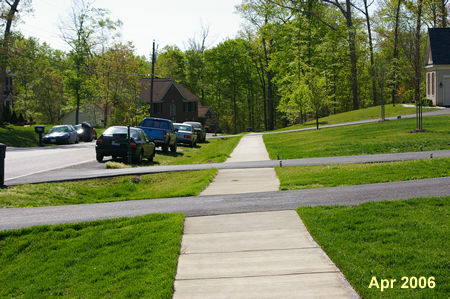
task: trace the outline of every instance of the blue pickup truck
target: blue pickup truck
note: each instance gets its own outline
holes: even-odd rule
[[[156,146],[160,146],[163,152],[168,152],[169,147],[172,153],[176,153],[177,149],[176,134],[173,125],[171,121],[167,119],[160,118],[146,117],[142,122],[140,126],[139,126],[155,144]]]

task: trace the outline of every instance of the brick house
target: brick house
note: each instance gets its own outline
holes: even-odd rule
[[[205,124],[210,117],[214,114],[209,107],[202,105],[199,98],[183,86],[172,79],[168,78],[155,78],[153,85],[153,104],[151,108],[151,116],[156,117],[169,119],[175,122],[194,121],[198,121]],[[150,92],[151,78],[143,78],[141,81],[141,90],[140,97],[146,105],[150,103]]]
[[[450,106],[450,28],[431,28],[428,32],[428,36],[425,55],[426,87],[426,97],[432,100],[434,106]]]

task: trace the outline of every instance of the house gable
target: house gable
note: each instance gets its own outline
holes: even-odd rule
[[[428,36],[426,52],[425,59],[427,60],[425,65],[450,65],[450,28],[430,28],[428,32]]]

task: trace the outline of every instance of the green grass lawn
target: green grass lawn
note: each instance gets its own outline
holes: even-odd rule
[[[39,226],[25,229],[0,232],[0,298],[50,298],[55,297],[78,298],[171,298],[173,293],[173,286],[181,240],[184,216],[180,214],[154,214],[141,217],[117,219],[83,223],[49,226]]]
[[[355,164],[338,164],[319,166],[275,167],[280,182],[280,190],[286,190],[330,187],[388,182],[450,176],[450,158],[441,158],[437,159],[431,159],[399,162],[379,163]]]
[[[228,138],[209,139],[206,143],[198,143],[196,147],[182,146],[178,145],[176,154],[170,152],[164,153],[158,148],[157,148],[155,157],[153,162],[149,162],[145,160],[139,165],[125,166],[122,160],[117,160],[119,163],[113,163],[107,162],[105,167],[110,168],[117,168],[130,167],[160,165],[178,165],[191,164],[214,163],[219,163],[224,162],[229,156],[239,142],[241,137],[232,137]]]
[[[408,133],[417,126],[415,119],[405,119],[395,120],[378,123],[374,123],[316,130],[281,134],[263,135],[265,144],[271,159],[276,159],[278,152],[281,159],[351,155],[420,151],[450,149],[450,116],[434,116],[423,118],[423,127],[430,132],[418,133]]]
[[[60,205],[109,202],[145,199],[188,196],[194,196],[200,194],[201,191],[207,187],[217,173],[217,169],[209,169],[209,170],[163,173],[152,174],[140,176],[131,176],[58,183],[47,183],[31,185],[23,185],[10,187],[6,189],[0,189],[0,208],[49,206]]]
[[[447,298],[450,293],[450,269],[449,264],[450,258],[448,249],[450,245],[449,230],[450,196],[441,198],[422,198],[398,201],[390,201],[366,203],[355,207],[342,206],[324,207],[301,207],[297,211],[313,237],[320,245],[331,259],[340,269],[358,293],[364,298]],[[401,288],[406,279],[402,281],[402,277],[407,277],[415,287],[413,276],[418,280],[423,276],[427,281],[432,276],[435,280],[435,288],[420,288],[418,282],[415,288]],[[369,288],[373,276],[379,279],[397,279],[394,287],[381,291],[375,287]]]
[[[8,146],[15,147],[35,147],[39,146],[39,136],[34,130],[34,126],[27,126],[29,127],[19,126],[8,125],[6,126],[0,126],[0,142]],[[53,125],[45,125],[45,131],[47,132]]]
[[[325,117],[319,118],[319,126],[324,125],[328,125],[365,120],[376,119],[381,119],[381,106],[372,107],[366,108],[335,114]],[[385,117],[393,117],[401,115],[408,115],[416,113],[416,108],[406,107],[397,104],[394,108],[392,105],[385,105]],[[315,127],[316,125],[315,119],[302,124],[298,124],[284,128],[276,130],[274,131],[281,131],[293,129],[298,129],[308,127]],[[438,110],[435,108],[423,108],[423,112]]]

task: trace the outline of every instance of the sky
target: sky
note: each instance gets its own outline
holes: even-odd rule
[[[127,0],[96,0],[93,7],[109,9],[111,19],[120,19],[123,24],[121,30],[121,40],[125,42],[132,41],[138,55],[151,56],[153,39],[160,50],[167,45],[177,45],[182,51],[186,48],[188,39],[195,37],[199,39],[202,26],[209,26],[209,34],[207,40],[207,46],[213,46],[227,39],[236,37],[240,27],[241,19],[235,10],[235,5],[240,4],[241,0]],[[67,19],[71,10],[71,0],[32,0],[33,13],[21,16],[21,21],[13,30],[18,30],[27,37],[37,37],[41,43],[46,42],[53,48],[67,51],[68,47],[61,38],[59,28],[62,20]]]

